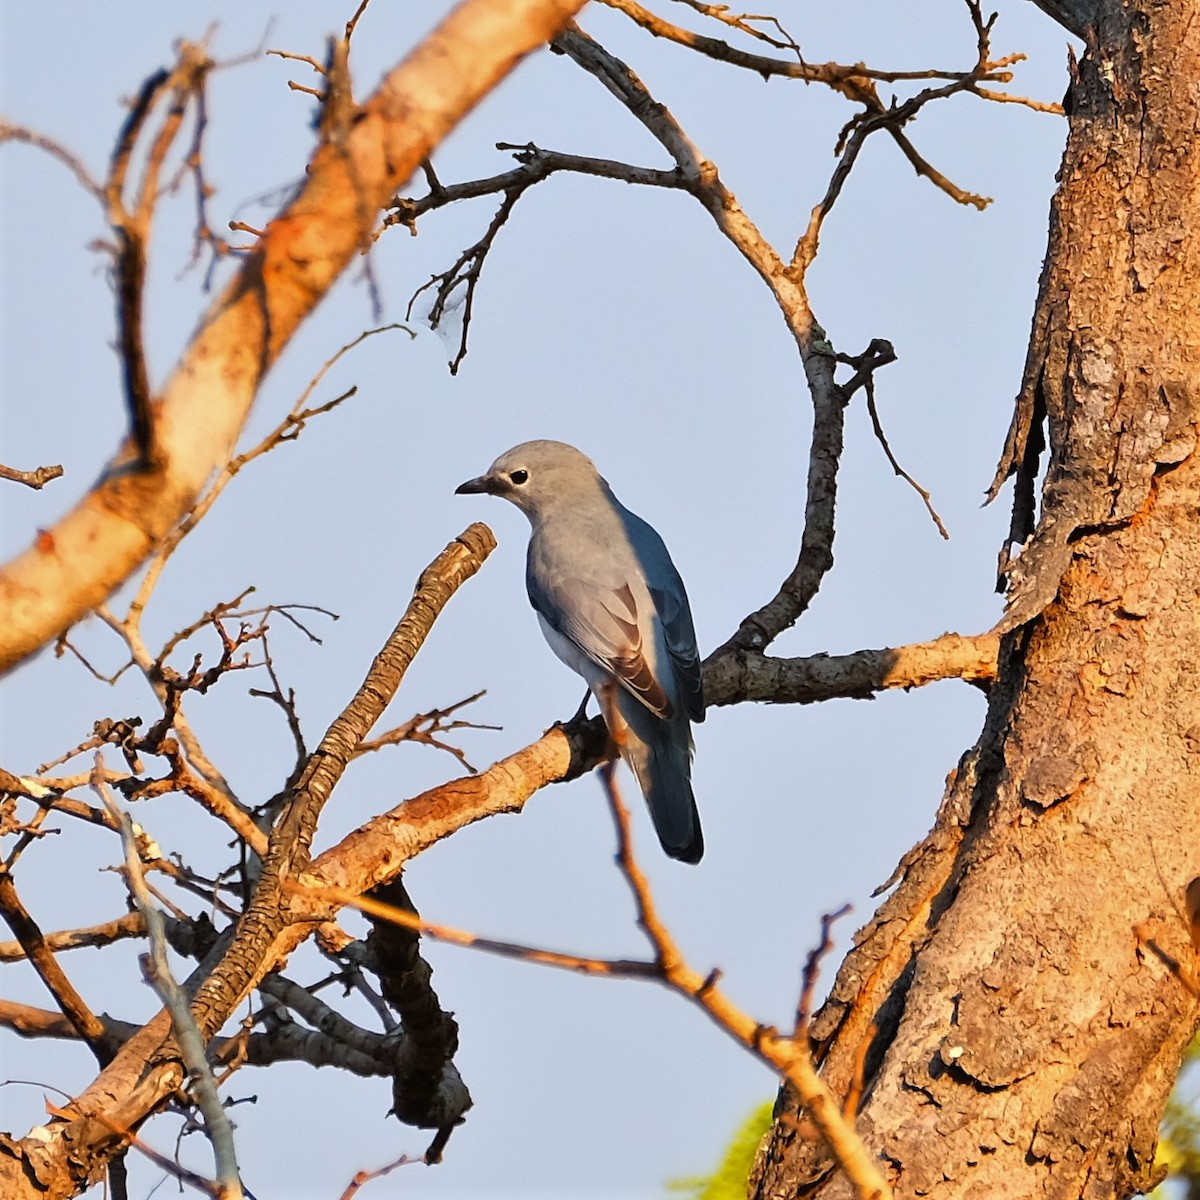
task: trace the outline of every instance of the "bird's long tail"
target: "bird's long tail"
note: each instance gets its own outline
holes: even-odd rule
[[[618,698],[618,707],[626,726],[623,736],[617,739],[622,755],[632,769],[646,800],[657,833],[664,850],[669,856],[687,863],[699,863],[704,849],[702,831],[690,779],[692,745],[689,721],[681,712],[666,720],[654,715],[633,697],[623,694]]]

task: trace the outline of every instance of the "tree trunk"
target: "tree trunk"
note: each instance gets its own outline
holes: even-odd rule
[[[1200,462],[1194,452],[1200,373],[1200,163],[1195,150],[1200,96],[1200,23],[1195,3],[1099,0],[1068,98],[1070,128],[1024,381],[999,478],[1016,475],[1013,537],[1025,547],[1008,569],[1011,596],[1000,666],[982,736],[952,777],[933,832],[905,861],[899,886],[860,935],[811,1031],[829,1084],[844,1095],[863,1085],[857,1125],[871,1149],[889,1166],[898,1197],[1124,1197],[1150,1187],[1158,1123],[1184,1048],[1198,1026],[1195,963],[1184,892],[1200,871],[1197,807],[1200,778]],[[796,1103],[781,1094],[782,1115],[756,1167],[752,1191],[759,1198],[851,1195],[820,1144],[798,1132]],[[1036,530],[1032,506],[1040,453],[1050,451]]]

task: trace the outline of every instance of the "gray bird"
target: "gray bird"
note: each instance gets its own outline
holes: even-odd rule
[[[703,838],[690,780],[692,748],[691,723],[705,719],[700,661],[685,587],[658,532],[619,502],[590,459],[569,444],[541,439],[519,445],[499,457],[484,475],[459,485],[458,494],[488,493],[510,500],[527,515],[532,527],[525,572],[529,598],[554,654],[583,677],[597,698],[615,743],[637,778],[664,850],[671,857],[694,864],[703,856]]]

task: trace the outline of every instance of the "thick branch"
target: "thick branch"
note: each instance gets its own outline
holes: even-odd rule
[[[444,1010],[431,981],[432,969],[419,952],[419,932],[384,921],[374,920],[368,940],[385,999],[399,1012],[412,1053],[402,1070],[399,1063],[393,1079],[393,1111],[400,1121],[420,1127],[442,1130],[442,1145],[455,1124],[459,1123],[473,1102],[453,1062],[458,1049],[458,1025],[452,1014]],[[397,879],[374,893],[376,899],[416,912],[401,880]]]
[[[195,1001],[196,1017],[207,1037],[213,1035],[247,989],[271,967],[269,959],[259,960],[287,921],[281,888],[284,879],[307,866],[309,849],[321,811],[357,749],[393,697],[407,669],[423,643],[439,613],[457,589],[478,570],[497,543],[487,526],[477,522],[451,543],[422,574],[406,612],[373,663],[355,696],[331,725],[301,773],[292,798],[271,837],[264,868],[254,897],[240,923],[226,963],[202,987]]]
[[[300,1062],[315,1067],[333,1066],[363,1077],[387,1076],[392,1073],[396,1039],[374,1034],[376,1045],[370,1054],[346,1045],[323,1033],[292,1022],[265,1032],[243,1033],[214,1041],[211,1048],[214,1061],[224,1067],[254,1066],[267,1067],[279,1062]],[[0,1026],[24,1038],[44,1038],[78,1041],[81,1034],[62,1013],[6,1000],[0,1000]],[[141,1030],[140,1025],[102,1014],[99,1018],[114,1044],[122,1044]]]
[[[839,698],[869,699],[879,691],[900,688],[909,689],[947,678],[983,683],[990,682],[996,675],[999,638],[991,633],[974,637],[946,634],[932,641],[888,649],[863,650],[843,655],[817,655],[783,660],[748,651],[715,654],[705,663],[704,684],[708,706],[728,705],[747,701],[808,704]]]

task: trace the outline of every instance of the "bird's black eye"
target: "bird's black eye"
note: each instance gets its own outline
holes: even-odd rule
[[[511,472],[510,477],[512,483],[516,485],[521,485],[528,481],[528,472],[524,469],[518,469]]]

